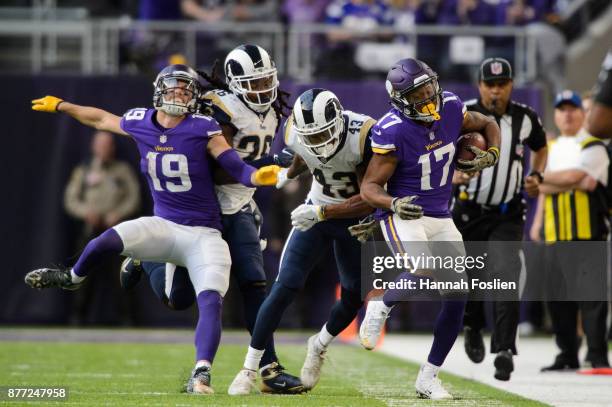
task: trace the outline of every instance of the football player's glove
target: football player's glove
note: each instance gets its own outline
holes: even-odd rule
[[[47,96],[38,99],[32,100],[32,110],[39,111],[55,113],[59,105],[63,100],[54,96],[47,95]]]
[[[348,227],[349,234],[354,237],[361,243],[366,243],[373,234],[376,229],[379,225],[375,218],[371,214],[369,216],[361,220],[358,224]]]
[[[306,231],[319,222],[325,220],[325,216],[323,206],[318,205],[300,204],[291,214],[292,226],[301,231]]]
[[[465,147],[470,151],[475,154],[475,158],[471,160],[458,159],[456,167],[459,170],[468,173],[468,174],[477,172],[489,167],[493,166],[497,163],[499,156],[499,149],[496,147],[490,147],[485,151],[473,145],[469,145]]]
[[[393,198],[391,206],[391,210],[395,213],[402,219],[407,220],[411,220],[421,218],[423,215],[423,208],[419,205],[411,203],[416,200],[419,196],[414,195],[412,196],[407,196],[400,198]]]
[[[253,173],[253,183],[258,186],[273,186],[277,184],[278,178],[278,174],[282,167],[275,165],[268,165],[270,166],[265,166],[259,169]]]

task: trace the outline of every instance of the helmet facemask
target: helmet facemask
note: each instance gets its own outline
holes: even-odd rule
[[[190,113],[195,113],[198,109],[197,103],[199,95],[199,83],[190,76],[177,73],[159,77],[155,83],[155,90],[153,99],[155,108],[172,116],[181,116]]]
[[[410,119],[429,123],[435,121],[440,120],[440,111],[442,103],[441,97],[442,91],[437,80],[437,76],[433,76],[420,83],[406,90],[402,91],[394,90],[389,82],[387,82],[387,89],[391,97],[393,106],[402,112],[404,116]]]
[[[243,100],[249,107],[258,112],[264,112],[270,109],[273,102],[277,99],[277,95],[279,83],[277,77],[277,72],[276,68],[258,68],[255,73],[247,75],[229,75],[228,82],[229,89],[235,94],[241,96]]]
[[[334,105],[332,108],[336,109],[336,115],[331,121],[323,124],[313,123],[307,125],[301,128],[294,123],[294,127],[298,137],[298,141],[307,148],[309,149],[313,156],[320,158],[328,158],[334,154],[340,143],[340,137],[344,128],[344,121],[341,108]]]

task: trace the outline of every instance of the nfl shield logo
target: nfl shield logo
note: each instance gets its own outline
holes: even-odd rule
[[[491,64],[491,73],[495,75],[499,75],[502,73],[503,69],[502,64],[499,62],[495,62]]]
[[[164,144],[165,143],[167,142],[167,136],[165,135],[161,135],[159,139],[160,143]]]

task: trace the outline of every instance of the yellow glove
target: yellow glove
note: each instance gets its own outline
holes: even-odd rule
[[[57,112],[57,107],[63,100],[59,98],[52,96],[48,95],[40,99],[32,100],[32,109],[36,111],[50,112],[54,113]]]
[[[277,174],[282,168],[276,165],[268,165],[270,166],[265,166],[259,169],[254,173],[253,180],[255,185],[262,186],[272,186],[276,185],[277,181]]]

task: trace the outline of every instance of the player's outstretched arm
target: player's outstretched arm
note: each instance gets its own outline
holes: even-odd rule
[[[231,175],[236,180],[247,187],[264,186],[271,186],[276,184],[277,180],[277,175],[281,168],[275,165],[267,166],[257,169],[245,163],[230,146],[220,132],[216,135],[211,137],[207,145],[207,150],[210,155],[217,160],[221,167]]]
[[[121,117],[106,111],[98,108],[78,105],[67,102],[59,98],[52,96],[47,96],[32,101],[32,109],[36,111],[40,111],[53,113],[58,112],[66,113],[80,122],[85,125],[100,130],[106,131],[125,136],[130,136],[120,128]]]

